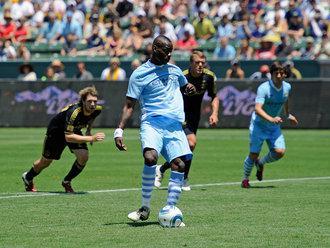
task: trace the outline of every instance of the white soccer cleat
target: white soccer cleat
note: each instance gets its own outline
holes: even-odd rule
[[[161,173],[160,169],[161,167],[161,165],[157,165],[156,168],[156,173],[155,178],[154,185],[156,188],[160,188],[161,187],[161,183],[163,179],[164,175],[165,174]]]
[[[127,218],[135,222],[140,221],[140,220],[143,221],[147,220],[149,218],[150,210],[148,207],[144,206],[141,207],[141,208],[128,214]]]
[[[183,191],[190,191],[191,189],[188,178],[186,179],[184,179],[182,187],[181,187]]]
[[[187,226],[183,223],[185,222],[180,222],[182,223],[177,227],[181,227],[179,228],[184,227]]]

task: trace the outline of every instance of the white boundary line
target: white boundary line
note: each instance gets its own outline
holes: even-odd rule
[[[56,193],[58,192],[50,193],[52,192],[46,193],[41,192],[29,193],[31,192],[25,193],[20,193],[1,193],[0,200],[4,199],[17,198],[37,197],[50,196],[68,195],[72,195],[73,194]],[[254,184],[257,183],[257,184],[264,183],[268,183],[291,182],[306,181],[317,180],[330,180],[330,176],[326,176],[328,177],[316,177],[296,178],[278,179],[259,181],[252,181],[250,182]],[[140,188],[128,188],[126,189],[121,189],[103,190],[99,190],[85,191],[85,193],[93,194],[100,193],[112,193],[121,192],[138,191],[142,189]],[[191,185],[193,188],[198,187],[225,186],[235,185],[239,185],[242,183],[240,182],[226,182],[222,183],[217,183],[201,184],[197,184]],[[163,187],[160,189],[168,189],[164,187]],[[79,195],[79,191],[78,194],[76,195]]]

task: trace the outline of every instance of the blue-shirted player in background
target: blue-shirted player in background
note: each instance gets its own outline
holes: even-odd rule
[[[154,185],[156,164],[160,153],[171,165],[171,173],[169,181],[168,190],[167,205],[176,205],[181,193],[181,187],[183,182],[185,161],[191,159],[192,155],[188,142],[182,127],[185,117],[183,105],[183,99],[179,88],[184,88],[186,94],[193,94],[197,91],[193,85],[188,83],[181,70],[176,66],[168,63],[170,59],[173,46],[170,40],[164,36],[159,36],[155,38],[152,46],[153,50],[151,59],[136,69],[130,77],[126,99],[119,125],[114,134],[115,143],[119,150],[126,150],[123,140],[123,130],[128,120],[132,115],[135,103],[138,99],[141,109],[141,117],[140,138],[142,145],[142,149],[144,160],[144,165],[142,175],[142,205],[139,209],[128,214],[128,218],[134,221],[147,220],[150,213],[150,203],[152,190]]]
[[[278,160],[284,156],[285,150],[285,144],[284,137],[281,131],[280,125],[283,121],[281,115],[284,105],[284,110],[285,114],[292,125],[297,125],[298,123],[297,119],[289,112],[288,98],[291,90],[291,86],[288,82],[283,81],[286,75],[286,70],[277,62],[272,64],[270,71],[272,79],[263,83],[258,87],[255,103],[255,110],[251,117],[250,130],[250,154],[246,158],[244,162],[244,176],[241,186],[244,188],[250,188],[249,178],[254,164],[257,168],[256,178],[260,181],[263,179],[263,173],[264,165]],[[258,157],[264,141],[266,141],[270,152],[260,159]]]

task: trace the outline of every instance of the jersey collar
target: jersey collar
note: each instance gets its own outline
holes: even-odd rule
[[[277,88],[274,84],[272,80],[270,78],[269,82],[272,88],[273,87],[277,92],[278,90],[278,92],[282,90],[283,86],[283,82],[282,80],[282,84],[280,88]]]

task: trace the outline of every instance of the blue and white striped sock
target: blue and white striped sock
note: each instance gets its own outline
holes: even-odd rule
[[[171,173],[168,186],[168,190],[167,205],[175,206],[177,203],[181,194],[181,189],[183,181],[184,175],[184,173],[179,172],[175,171],[171,171]]]
[[[269,153],[264,156],[264,157],[259,160],[259,163],[263,165],[267,163],[269,163],[279,160],[279,158],[277,157],[275,152],[274,151],[270,151]]]
[[[155,173],[156,165],[152,166],[150,166],[144,165],[142,176],[142,206],[146,206],[146,207],[150,208],[150,204],[151,196],[154,184],[155,177]]]
[[[248,179],[251,173],[254,163],[254,162],[248,155],[244,161],[244,179]]]

